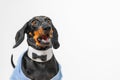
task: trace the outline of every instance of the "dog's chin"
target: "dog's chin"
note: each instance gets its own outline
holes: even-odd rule
[[[28,40],[27,38],[28,46],[30,46],[34,48],[34,49],[41,50],[46,50],[52,47],[51,40],[52,39],[48,39],[48,41],[42,40],[41,38],[40,45],[41,46],[36,45],[35,41],[31,38],[29,38]]]

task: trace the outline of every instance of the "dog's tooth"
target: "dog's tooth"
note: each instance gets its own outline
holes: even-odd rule
[[[38,37],[38,41],[41,41],[40,37],[39,39]]]
[[[42,41],[43,42],[45,43],[50,42],[50,39],[44,40],[43,38]]]
[[[46,42],[46,40],[42,39],[42,42]]]
[[[50,42],[50,38],[46,41],[49,42]]]

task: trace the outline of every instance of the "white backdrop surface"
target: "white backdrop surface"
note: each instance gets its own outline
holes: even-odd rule
[[[13,53],[15,57],[14,58],[15,62],[16,62],[19,55],[27,48],[26,39],[24,41],[18,48],[12,49],[12,48],[15,43],[15,42],[14,38],[17,31],[30,19],[35,16],[44,15],[50,17],[52,20],[59,33],[59,40],[61,45],[59,49],[55,50],[54,51],[55,56],[62,66],[63,80],[120,80],[120,1],[118,0],[0,0],[0,38],[0,52],[1,50],[0,57],[0,80],[9,80],[9,78],[13,70],[12,65],[11,67],[10,58],[11,54]]]

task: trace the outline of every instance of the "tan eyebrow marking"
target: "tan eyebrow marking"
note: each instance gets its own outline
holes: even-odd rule
[[[32,32],[29,32],[29,35],[33,36]]]
[[[31,24],[32,26],[36,24],[36,23],[35,19]]]

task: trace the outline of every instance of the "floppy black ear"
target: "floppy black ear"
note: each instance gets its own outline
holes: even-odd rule
[[[25,31],[27,27],[27,23],[16,33],[15,40],[16,44],[12,47],[15,48],[21,44],[21,43],[24,39]]]
[[[58,41],[58,33],[55,27],[53,26],[55,25],[52,25],[53,33],[52,44],[54,49],[60,48],[59,47],[60,45]]]

